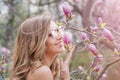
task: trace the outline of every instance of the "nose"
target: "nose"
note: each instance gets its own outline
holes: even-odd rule
[[[60,32],[57,37],[57,40],[59,40],[63,39],[63,36]]]

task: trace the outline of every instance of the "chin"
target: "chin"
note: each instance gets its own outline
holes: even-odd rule
[[[56,53],[64,53],[65,49],[63,48]]]
[[[64,53],[65,49],[64,46],[62,47],[56,47],[58,48],[55,47],[52,52],[57,54],[62,53]]]
[[[59,51],[59,53],[63,53],[65,51]]]

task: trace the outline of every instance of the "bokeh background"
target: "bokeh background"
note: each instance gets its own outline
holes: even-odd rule
[[[64,14],[62,10],[61,5],[63,2],[67,2],[69,3],[72,10],[73,16],[74,14],[74,18],[71,22],[74,27],[82,29],[87,27],[89,32],[89,27],[92,26],[96,26],[97,20],[98,17],[102,17],[103,21],[107,23],[107,27],[116,32],[114,35],[117,39],[119,42],[120,40],[120,1],[118,0],[0,0],[0,58],[1,60],[0,65],[1,63],[0,70],[0,80],[3,80],[9,78],[8,69],[10,61],[10,56],[11,56],[15,38],[18,26],[26,19],[33,16],[39,15],[45,13],[51,13],[53,16],[55,21],[58,22],[64,22],[65,18]],[[89,64],[91,63],[91,57],[93,57],[89,51],[87,49],[83,51],[79,52],[79,50],[78,48],[76,52],[75,52],[70,65],[70,71],[74,71],[75,70],[80,66],[82,66],[82,68],[87,69]],[[120,75],[119,77],[120,71],[120,63],[118,62],[110,67],[107,71],[106,73],[107,75],[104,80],[120,80]],[[111,56],[113,53],[113,46],[108,42],[102,42],[106,45],[102,48],[106,57],[107,56],[104,60],[103,66],[112,60],[116,58],[114,57],[108,57]],[[73,43],[80,41],[81,41],[79,34],[72,30],[68,30],[68,31],[73,33]],[[79,75],[77,76],[73,76],[76,77],[74,80],[80,80]],[[81,44],[79,48],[83,47],[82,46],[82,44]],[[120,45],[119,48],[120,50]]]

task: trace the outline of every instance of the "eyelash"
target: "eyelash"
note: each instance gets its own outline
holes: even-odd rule
[[[52,34],[50,32],[48,36],[52,36]]]
[[[64,28],[62,27],[60,27],[60,28],[53,30],[53,32],[55,32],[55,33],[60,31],[60,30]],[[53,34],[52,31],[51,31],[48,36],[52,37],[54,33]]]

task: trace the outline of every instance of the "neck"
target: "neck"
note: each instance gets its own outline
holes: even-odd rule
[[[48,66],[49,68],[51,66],[56,56],[57,55],[53,55],[45,54],[42,61],[43,63],[44,64]]]

